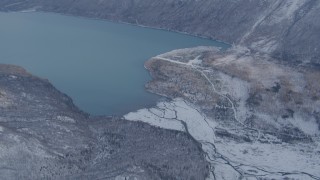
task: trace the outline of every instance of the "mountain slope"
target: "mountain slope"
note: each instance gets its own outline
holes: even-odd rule
[[[208,173],[208,167],[199,144],[192,138],[184,133],[156,128],[144,123],[130,122],[118,118],[104,117],[90,117],[76,108],[73,104],[71,99],[54,88],[48,81],[33,76],[21,68],[7,65],[0,65],[0,169],[1,179],[83,179],[130,179],[134,178],[143,179],[190,179],[197,177],[204,179]]]
[[[190,33],[190,34],[208,37],[248,47],[253,50],[266,53],[284,62],[299,64],[307,64],[313,66],[319,66],[320,48],[320,44],[317,42],[320,37],[320,1],[316,0],[254,0],[239,0],[235,1],[215,0],[164,0],[160,1],[148,0],[80,0],[76,1],[70,0],[48,0],[44,1],[36,0],[2,0],[0,3],[0,10],[7,11],[12,11],[32,9],[43,11],[53,12],[105,19],[171,30]]]

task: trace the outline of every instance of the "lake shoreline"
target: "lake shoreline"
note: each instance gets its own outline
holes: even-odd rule
[[[149,59],[160,54],[176,49],[199,46],[212,46],[226,48],[229,46],[221,42],[180,33],[145,27],[124,23],[114,22],[102,19],[98,19],[47,12],[12,12],[2,14],[2,26],[7,28],[0,29],[0,33],[9,35],[3,38],[3,42],[8,41],[7,44],[0,43],[4,53],[0,54],[1,63],[7,63],[22,66],[34,74],[46,78],[62,91],[71,96],[79,107],[90,114],[101,115],[117,115],[122,116],[132,111],[156,105],[157,101],[162,97],[146,90],[145,85],[152,80],[149,73],[144,67],[144,63]],[[106,98],[106,104],[103,104],[102,98]],[[25,43],[30,41],[33,46]],[[31,64],[36,61],[37,65]],[[10,34],[15,34],[11,38]],[[63,60],[64,64],[59,64]],[[60,74],[56,75],[57,70]],[[32,32],[37,30],[36,34]],[[41,48],[32,48],[37,46]],[[115,100],[117,96],[119,99]]]
[[[58,12],[48,11],[42,11],[33,10],[29,11],[10,11],[7,13],[41,13],[56,14],[64,16],[76,17],[77,18],[82,18],[90,20],[104,21],[118,24],[122,24],[129,25],[131,26],[144,28],[158,30],[180,34],[186,35],[199,38],[215,41],[229,46],[230,48],[232,45],[230,43],[217,39],[207,36],[198,35],[186,32],[168,29],[164,28],[160,28],[152,26],[142,25],[143,24],[138,24],[122,21],[118,21],[110,19],[95,17],[93,17],[78,15],[67,13]]]

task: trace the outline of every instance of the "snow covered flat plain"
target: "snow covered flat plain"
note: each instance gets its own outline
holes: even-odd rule
[[[270,178],[281,179],[285,178],[308,179],[319,179],[320,175],[320,157],[319,152],[320,148],[319,144],[315,146],[300,144],[293,144],[281,143],[277,144],[271,143],[249,142],[239,142],[214,136],[217,129],[222,129],[214,119],[207,118],[195,105],[191,104],[180,98],[169,101],[159,102],[156,107],[148,109],[142,109],[136,112],[132,112],[124,116],[125,119],[132,121],[142,121],[158,127],[174,130],[183,131],[191,135],[194,139],[202,144],[202,148],[208,161],[211,165],[211,176],[207,179],[247,179]]]

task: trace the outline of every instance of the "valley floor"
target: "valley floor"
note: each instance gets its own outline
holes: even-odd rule
[[[145,64],[154,79],[146,87],[151,91],[169,97],[170,100],[159,102],[156,107],[141,110],[124,115],[124,119],[132,121],[142,121],[158,127],[186,132],[201,144],[207,160],[210,164],[210,179],[320,179],[320,141],[316,115],[319,110],[318,101],[308,99],[314,87],[307,87],[307,89],[298,89],[301,84],[307,84],[311,75],[291,70],[287,66],[277,65],[271,60],[261,61],[261,56],[252,55],[245,49],[239,47],[231,49],[227,52],[222,52],[215,48],[204,47],[176,50],[153,58]],[[304,97],[298,105],[283,99],[288,90],[303,94]],[[285,116],[289,108],[292,115]],[[307,112],[312,108],[312,113]],[[291,79],[292,75],[297,79]]]
[[[212,119],[207,117],[197,108],[193,105],[180,98],[169,101],[160,102],[156,107],[148,109],[142,109],[138,111],[127,114],[124,118],[131,121],[142,121],[158,127],[186,132],[191,135],[194,139],[202,144],[202,148],[206,154],[207,161],[210,162],[210,169],[211,173],[209,179],[256,179],[260,178],[279,179],[287,178],[304,179],[320,179],[320,158],[319,154],[320,148],[320,143],[311,145],[302,143],[300,144],[278,143],[262,143],[258,141],[252,142],[239,142],[235,139],[231,139],[221,138],[216,136],[217,131],[223,131],[228,132],[228,129],[219,126],[219,124]]]

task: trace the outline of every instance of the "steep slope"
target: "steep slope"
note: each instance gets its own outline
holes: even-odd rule
[[[165,29],[176,31],[185,32],[196,35],[222,40],[231,44],[233,43],[248,47],[253,50],[270,54],[280,60],[291,63],[300,64],[306,64],[319,67],[320,45],[317,41],[320,37],[320,1],[316,0],[254,0],[239,0],[235,1],[217,0],[164,0],[160,1],[148,0],[80,0],[76,1],[70,0],[48,0],[44,1],[36,0],[2,0],[0,3],[0,10],[7,11],[12,11],[34,9],[40,11],[44,11],[61,13],[119,21]]]
[[[132,178],[145,179],[193,179],[197,177],[204,179],[208,173],[208,167],[199,144],[186,134],[176,131],[170,131],[153,127],[144,123],[131,122],[109,117],[90,117],[77,109],[70,98],[58,91],[47,81],[33,76],[16,66],[0,65],[0,169],[1,179],[118,179]]]

